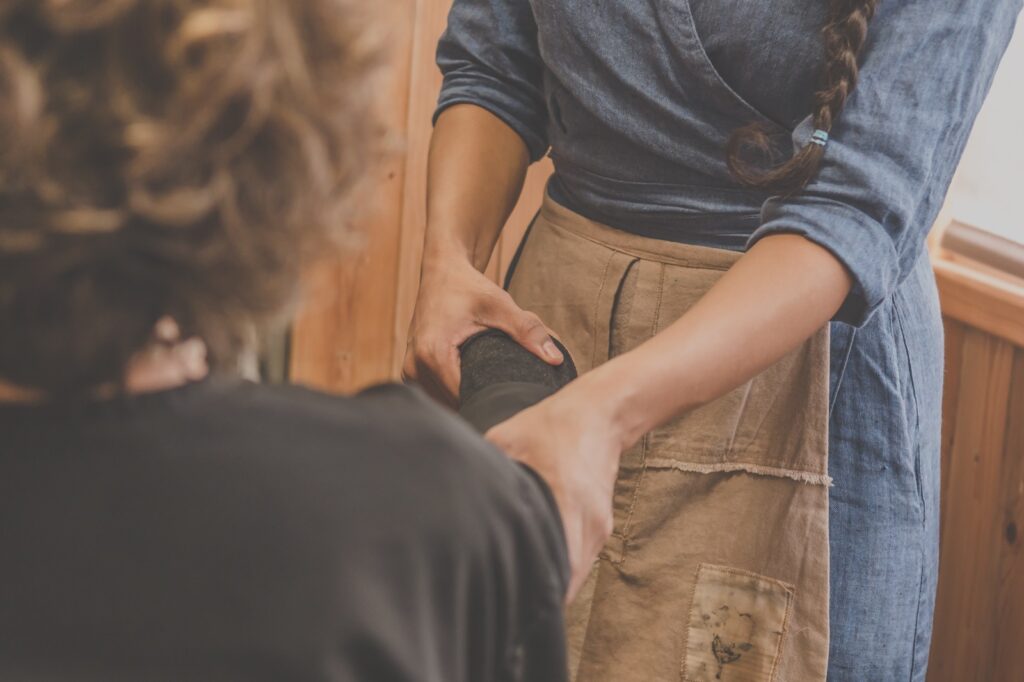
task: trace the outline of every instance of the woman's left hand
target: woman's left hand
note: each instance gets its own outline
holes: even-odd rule
[[[559,507],[565,531],[572,574],[567,599],[571,599],[582,584],[612,530],[612,496],[622,445],[613,423],[578,384],[578,380],[560,392],[491,429],[485,436],[513,458],[531,467],[548,483]]]

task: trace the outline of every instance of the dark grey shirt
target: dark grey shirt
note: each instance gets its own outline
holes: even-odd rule
[[[80,409],[0,407],[0,679],[13,681],[278,682],[561,682],[566,674],[561,609],[568,573],[559,515],[544,485],[421,394],[401,386],[382,386],[355,398],[334,397],[294,387],[271,387],[214,379],[176,390],[92,405]]]
[[[804,192],[787,200],[745,189],[732,180],[725,165],[725,143],[734,129],[755,120],[770,126],[784,154],[809,140],[811,98],[822,59],[821,29],[827,4],[819,0],[663,0],[598,1],[588,0],[455,0],[437,55],[444,79],[438,110],[459,102],[475,103],[492,111],[520,134],[536,159],[550,147],[556,170],[550,189],[555,198],[590,218],[642,234],[717,247],[741,249],[765,235],[784,232],[800,233],[831,250],[851,270],[856,284],[837,319],[861,326],[914,268],[1021,7],[1021,0],[885,0],[870,27],[859,84],[833,128],[821,171]]]

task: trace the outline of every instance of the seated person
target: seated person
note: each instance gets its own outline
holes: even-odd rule
[[[374,157],[369,75],[380,58],[373,31],[344,0],[20,0],[0,4],[0,679],[23,682],[75,680],[472,682],[565,679],[561,609],[570,577],[566,539],[576,567],[594,556],[576,548],[580,518],[566,515],[566,485],[547,471],[548,484],[413,389],[391,384],[345,399],[291,386],[267,387],[232,378],[230,370],[258,327],[278,319],[294,299],[300,271],[346,226],[352,186]]]

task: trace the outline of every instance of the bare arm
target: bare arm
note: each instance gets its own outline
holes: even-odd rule
[[[829,321],[844,300],[852,284],[848,272],[829,251],[798,235],[780,234],[762,239],[744,255],[692,309],[656,337],[596,370],[589,379],[591,389],[603,396],[624,444],[635,442],[645,433],[681,413],[712,400],[743,383],[788,354]]]
[[[551,484],[557,498],[590,512],[564,515],[567,535],[576,550],[571,595],[578,589],[587,571],[586,557],[595,556],[611,529],[611,499],[621,451],[649,430],[740,385],[799,346],[833,316],[852,286],[848,272],[830,252],[800,236],[782,234],[762,239],[730,269],[704,297],[682,317],[654,338],[584,375],[553,396],[492,429],[487,436],[515,458],[533,467]]]
[[[456,104],[443,111],[438,119],[432,135],[428,162],[427,211],[424,263],[425,274],[432,274],[432,269],[449,266],[453,259],[465,259],[481,272],[486,267],[501,229],[515,205],[521,191],[529,162],[528,150],[522,139],[500,119],[485,109],[471,104]]]
[[[518,308],[506,292],[482,275],[502,227],[519,197],[529,162],[528,150],[521,137],[500,119],[483,108],[469,104],[456,104],[441,112],[432,137],[428,168],[427,224],[420,286],[403,370],[406,377],[418,381],[436,398],[454,405],[459,385],[458,346],[473,334],[487,328],[500,328],[547,362],[561,363],[562,357],[539,318]]]

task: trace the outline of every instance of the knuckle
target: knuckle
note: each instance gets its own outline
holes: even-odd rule
[[[541,319],[535,314],[531,312],[524,312],[521,317],[521,322],[522,328],[525,333],[530,333],[539,330],[544,330],[545,327]]]
[[[423,339],[420,335],[411,339],[408,344],[407,351],[407,360],[416,360],[422,356],[424,349]]]
[[[419,362],[421,370],[428,373],[437,381],[443,384],[447,384],[447,380],[450,374],[449,361],[449,356],[444,347],[437,344],[426,349]]]
[[[433,365],[441,364],[441,361],[446,357],[449,345],[440,340],[436,339],[425,345],[423,352],[424,357],[429,360]]]
[[[477,301],[477,307],[480,312],[484,314],[496,314],[506,309],[511,300],[507,293],[499,289],[495,291],[488,291],[481,294]]]
[[[433,361],[437,354],[437,349],[440,344],[432,337],[422,336],[417,338],[413,341],[411,349],[414,360],[420,364],[429,363]]]

